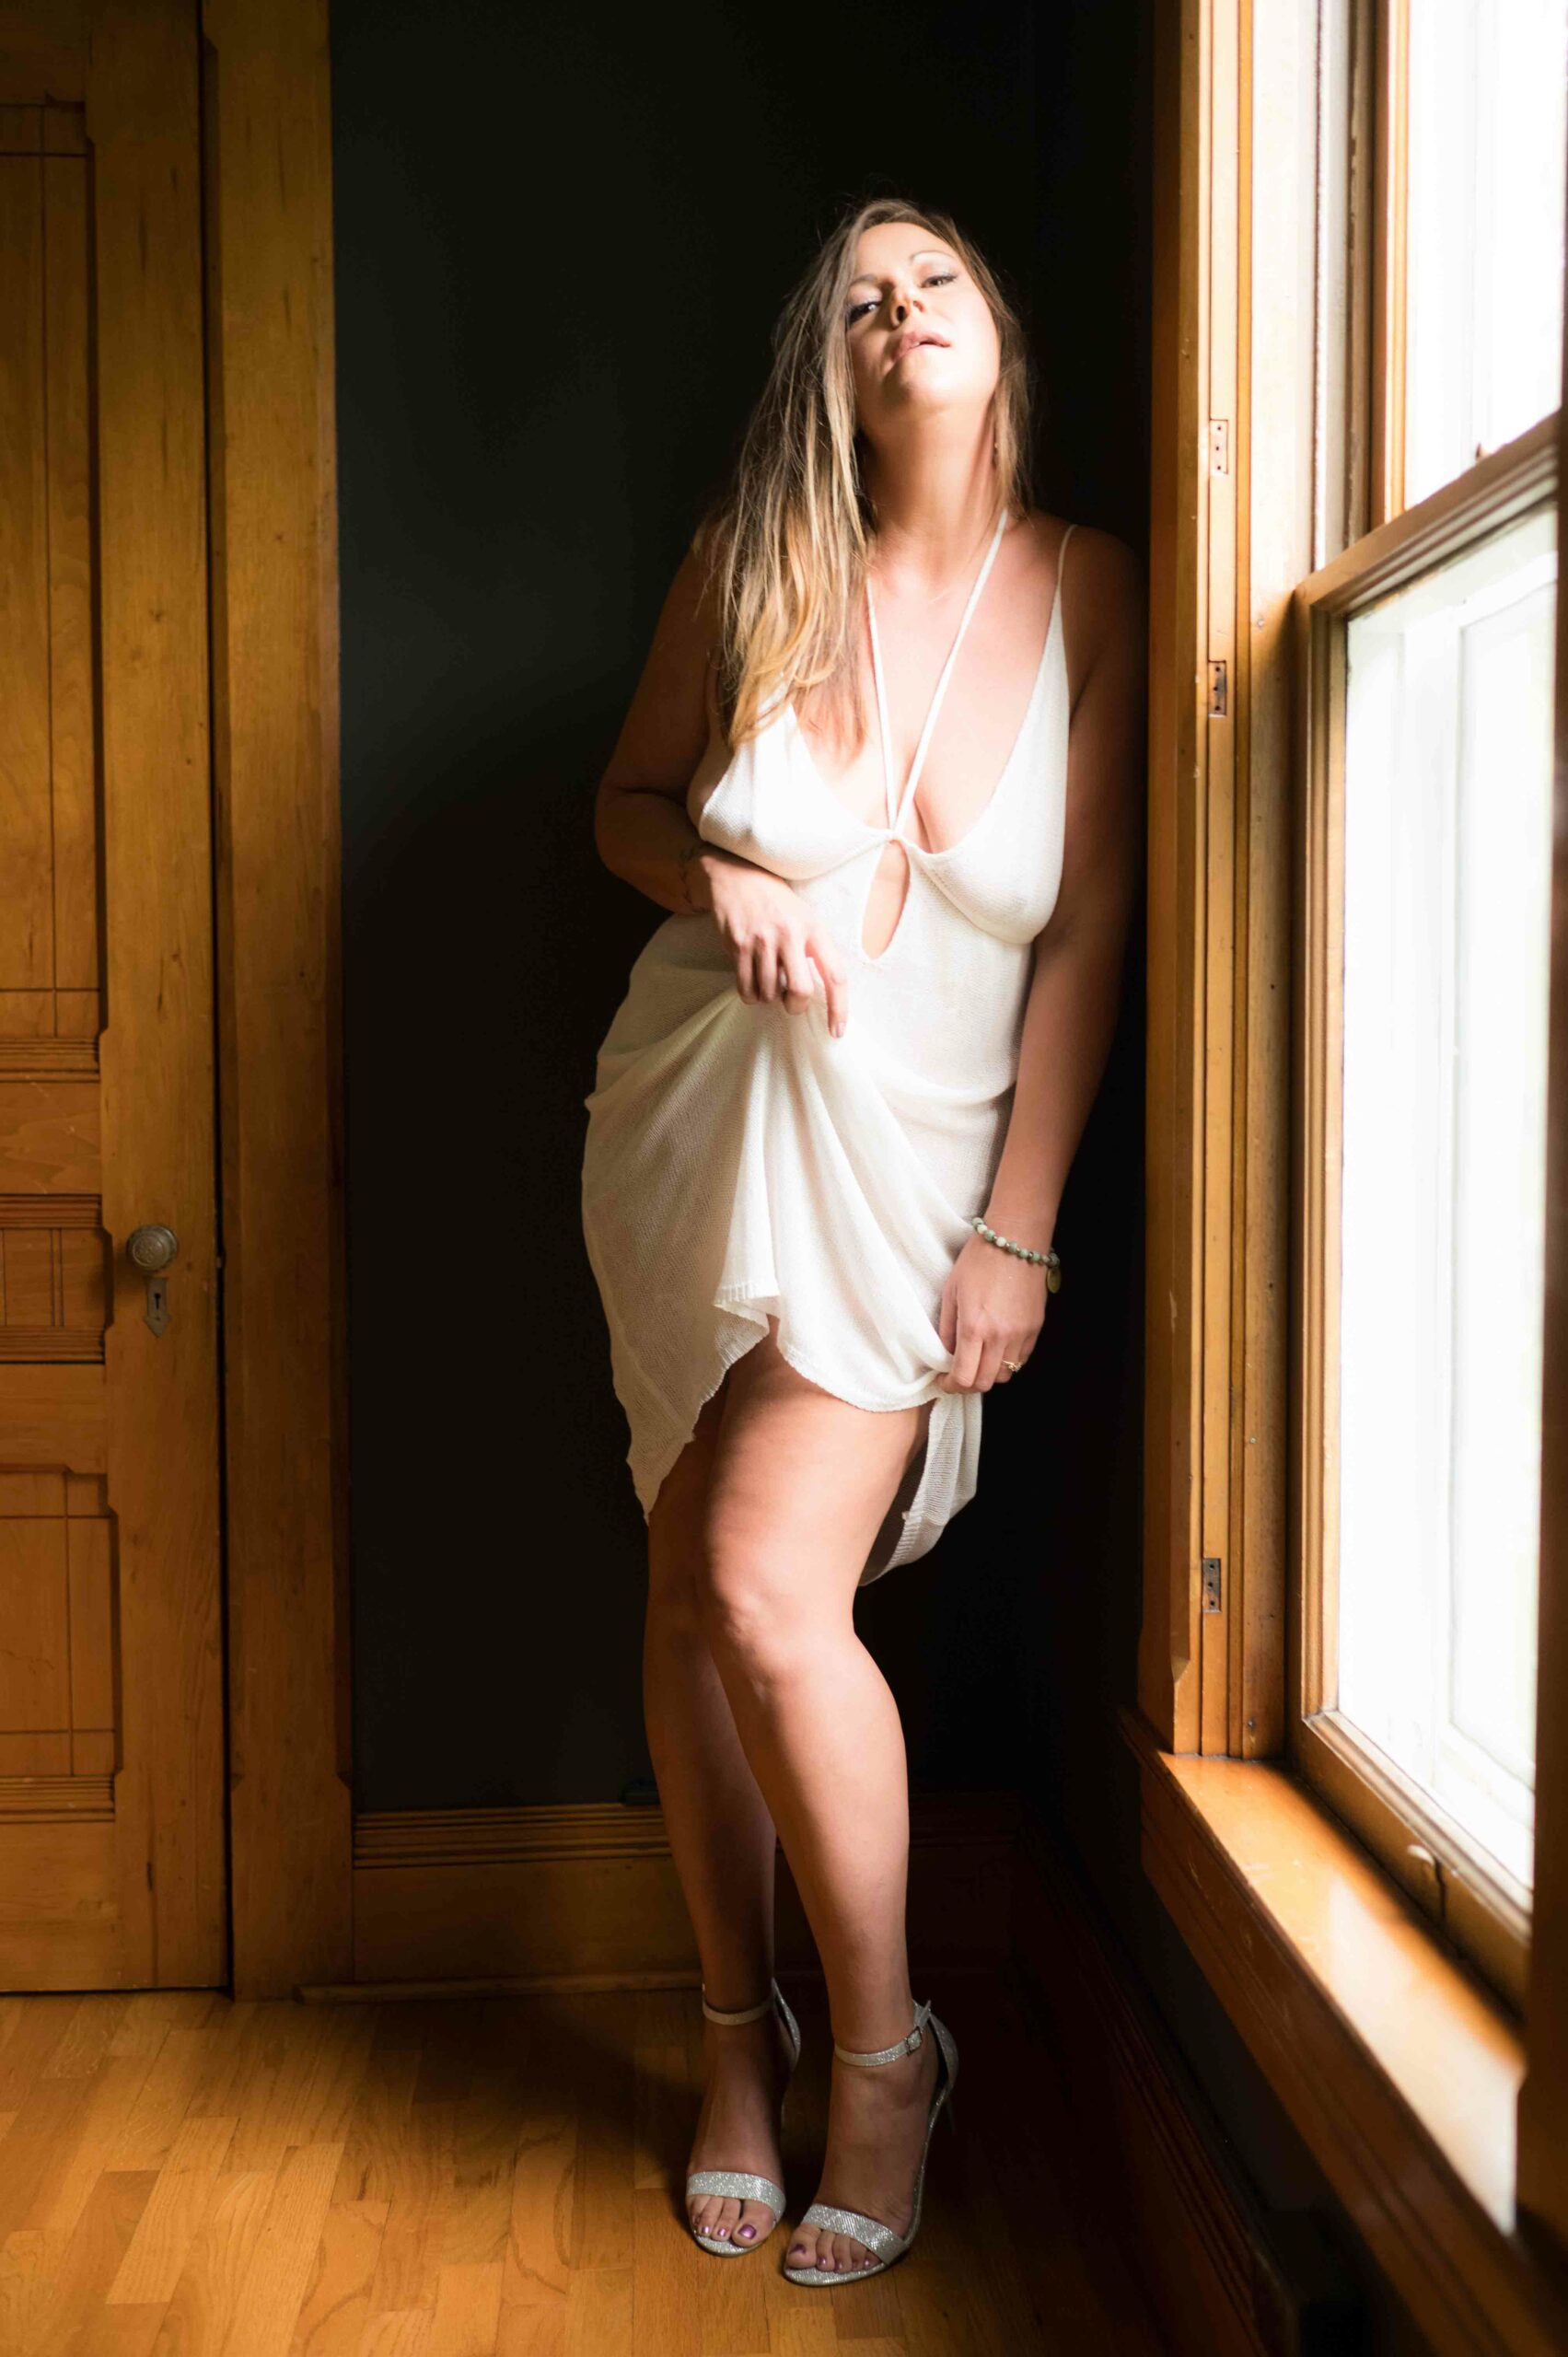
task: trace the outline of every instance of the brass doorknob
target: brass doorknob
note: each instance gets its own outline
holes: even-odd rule
[[[165,1225],[141,1225],[132,1231],[127,1240],[127,1253],[134,1265],[146,1272],[155,1272],[168,1267],[177,1255],[179,1242],[176,1233]]]

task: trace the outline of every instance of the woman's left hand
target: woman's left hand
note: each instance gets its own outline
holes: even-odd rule
[[[953,1355],[953,1364],[936,1377],[939,1387],[950,1391],[983,1391],[1012,1379],[1008,1360],[1021,1367],[1027,1361],[1043,1324],[1048,1295],[1045,1268],[1021,1260],[976,1236],[962,1248],[943,1290],[938,1323],[941,1341]]]

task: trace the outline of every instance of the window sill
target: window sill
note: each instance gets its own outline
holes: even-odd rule
[[[1515,2213],[1516,2106],[1525,2065],[1518,2026],[1469,1975],[1349,1833],[1280,1766],[1165,1753],[1142,1716],[1127,1711],[1121,1724],[1141,1765],[1144,1864],[1151,1882],[1379,2265],[1436,2351],[1547,2354],[1568,2348],[1568,2303],[1551,2263],[1521,2235]]]

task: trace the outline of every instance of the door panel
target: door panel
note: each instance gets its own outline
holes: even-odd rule
[[[215,1984],[226,1978],[209,737],[198,27],[194,9],[165,0],[122,0],[83,11],[0,6],[0,1986],[36,1989]],[[125,1248],[133,1228],[157,1223],[176,1233],[161,1333],[148,1320],[148,1283]]]

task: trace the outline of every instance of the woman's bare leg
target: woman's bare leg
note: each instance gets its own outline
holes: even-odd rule
[[[697,1572],[703,1554],[708,1483],[726,1386],[705,1404],[691,1439],[661,1487],[648,1523],[649,1584],[643,1655],[645,1720],[665,1825],[694,1932],[709,2001],[726,2011],[745,2009],[768,1992],[773,1968],[774,1824],[738,1740],[734,1717],[709,1650]],[[751,2170],[780,2181],[778,2109],[788,2068],[788,2044],[774,2014],[747,2026],[704,2025],[706,2089],[688,2164],[689,2170],[719,2167]],[[709,2195],[687,2204],[691,2225],[712,2236],[749,2241],[767,2229],[766,2206]]]
[[[745,1756],[778,1829],[822,1958],[835,2039],[854,2049],[877,2049],[901,2040],[914,2018],[905,1937],[908,1844],[907,1761],[895,1699],[854,1628],[853,1601],[864,1562],[923,1433],[928,1409],[873,1412],[853,1407],[809,1383],[784,1360],[771,1333],[729,1371],[722,1419],[706,1477],[700,1574],[708,1643]],[[819,2200],[875,2215],[904,2232],[938,2055],[930,2038],[912,2055],[873,2072],[835,2065]],[[855,2238],[811,2229],[797,2235],[791,2250],[804,2263],[851,2270],[870,2257]]]

